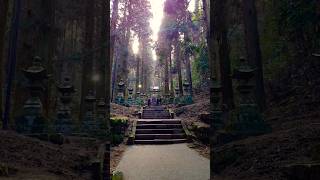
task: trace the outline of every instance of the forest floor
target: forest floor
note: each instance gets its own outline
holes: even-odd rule
[[[77,179],[82,180],[91,179],[91,172],[89,172],[90,157],[95,157],[100,143],[94,139],[72,137],[68,138],[70,142],[62,145],[58,145],[46,142],[20,135],[14,132],[6,131],[0,131],[0,179],[8,179],[12,180],[25,179],[39,180],[46,179],[50,180],[71,179]]]
[[[257,179],[261,180],[276,179],[280,180],[288,179],[288,175],[297,176],[293,179],[315,179],[305,177],[310,175],[311,170],[308,173],[302,165],[320,164],[320,125],[319,121],[320,115],[320,92],[319,94],[320,86],[320,62],[315,62],[311,67],[308,65],[299,65],[298,70],[292,69],[292,73],[284,73],[275,80],[270,81],[267,86],[268,104],[268,108],[264,114],[265,121],[272,127],[272,132],[267,134],[236,141],[214,148],[214,160],[219,167],[218,176],[214,179],[239,180],[252,180]],[[311,172],[318,172],[316,169]],[[224,160],[220,159],[224,156]]]
[[[177,117],[181,119],[188,127],[195,127],[199,128],[200,127],[204,128],[209,129],[210,125],[205,122],[204,122],[200,119],[201,114],[207,114],[209,113],[210,103],[210,96],[208,92],[202,92],[200,93],[195,93],[194,98],[194,103],[190,105],[180,107],[174,106],[172,106],[173,109]],[[210,148],[208,143],[204,143],[202,142],[198,139],[194,139],[192,143],[189,143],[189,147],[197,151],[203,156],[207,158],[210,158]]]

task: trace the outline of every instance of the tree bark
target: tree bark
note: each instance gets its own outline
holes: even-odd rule
[[[212,4],[213,6],[215,15],[213,20],[215,24],[216,38],[218,44],[219,62],[220,66],[220,70],[222,89],[222,98],[223,104],[226,104],[229,108],[233,108],[234,106],[233,91],[231,75],[231,67],[229,55],[230,51],[228,39],[227,34],[228,29],[226,23],[227,18],[226,17],[227,8],[226,6],[227,2],[224,0],[217,0]]]
[[[169,62],[169,56],[167,54],[163,57],[165,57],[164,62],[165,60],[165,72],[164,81],[165,89],[164,94],[166,95],[170,93],[169,90],[169,65],[168,60]]]
[[[13,82],[15,78],[16,65],[17,53],[17,49],[18,33],[20,22],[21,2],[22,1],[18,0],[14,2],[14,5],[13,16],[11,20],[11,28],[9,40],[8,54],[8,58],[7,62],[8,66],[6,77],[6,82],[5,101],[3,121],[3,129],[7,130],[9,127],[9,123],[11,112],[11,101],[12,97],[11,97]]]
[[[107,87],[106,80],[106,76],[110,75],[109,71],[107,71],[107,66],[111,66],[107,64],[108,62],[107,51],[110,51],[107,47],[109,42],[108,31],[108,25],[109,27],[108,21],[107,23],[108,19],[109,13],[108,15],[109,7],[107,6],[108,2],[104,0],[100,0],[100,26],[100,35],[99,44],[100,44],[99,48],[101,48],[99,55],[98,62],[99,78],[97,89],[97,94],[98,98],[102,98],[105,99],[106,97],[106,85]]]
[[[2,83],[4,72],[5,68],[3,68],[4,66],[4,53],[3,55],[5,43],[5,39],[4,39],[7,27],[8,10],[9,6],[9,1],[7,0],[0,0],[0,88],[1,86],[0,93],[0,119],[2,122],[3,103],[2,105],[3,100],[2,99],[3,91],[3,87],[4,87]]]
[[[135,91],[135,95],[139,90],[140,92],[139,88],[140,80],[140,59],[137,55],[136,58],[136,63],[137,61],[136,69],[137,67],[136,72],[136,78]]]
[[[174,87],[172,73],[172,57],[171,52],[172,54],[172,47],[170,43],[169,52],[169,69],[168,67],[169,71],[169,75],[170,89],[170,93],[173,98],[174,95]]]
[[[113,3],[112,11],[111,28],[111,41],[110,45],[111,53],[110,51],[111,56],[110,59],[110,63],[113,64],[113,60],[114,48],[116,46],[114,46],[116,34],[116,26],[118,19],[119,15],[118,12],[118,8],[119,0],[114,0]]]
[[[93,35],[95,30],[94,27],[94,22],[95,0],[86,0],[86,7],[85,32],[85,41],[84,48],[83,52],[87,55],[83,58],[82,67],[82,78],[81,99],[81,105],[80,110],[81,108],[80,117],[80,121],[84,119],[85,114],[86,110],[85,105],[85,99],[89,92],[93,87],[92,75],[93,69],[93,56],[92,52],[93,48]]]
[[[190,57],[187,51],[188,46],[185,50],[185,54],[184,52],[185,58],[186,67],[187,81],[189,82],[190,86],[190,93],[192,97],[193,94],[193,88],[192,77],[191,66],[190,61]],[[186,31],[184,38],[184,39],[186,43],[189,39],[189,34],[187,29],[187,33]]]
[[[183,95],[183,84],[182,79],[181,64],[181,51],[180,44],[178,39],[176,39],[175,52],[176,62],[177,64],[178,78],[179,89],[180,93],[179,93],[182,97]]]
[[[260,47],[259,36],[257,21],[257,15],[256,11],[255,2],[254,0],[244,0],[246,1],[242,1],[243,5],[244,20],[245,32],[245,37],[247,53],[248,62],[252,67],[256,68],[255,75],[255,81],[256,85],[255,94],[255,99],[261,111],[265,109],[266,104],[265,95],[264,83],[263,72],[263,66]]]

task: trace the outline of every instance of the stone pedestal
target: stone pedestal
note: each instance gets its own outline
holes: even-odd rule
[[[224,126],[222,119],[222,114],[220,100],[221,92],[222,88],[220,84],[216,81],[214,81],[211,90],[211,96],[212,110],[211,114],[212,118],[212,121],[211,126],[212,126],[214,131],[218,130],[223,128]]]
[[[95,115],[94,111],[94,107],[96,100],[96,99],[92,92],[90,91],[88,95],[86,96],[85,100],[86,110],[85,117],[82,122],[82,132],[84,132],[90,134],[91,134],[97,131],[98,127],[98,123],[96,118]]]
[[[72,95],[75,91],[74,87],[71,83],[71,78],[67,77],[65,77],[62,83],[57,87],[60,94],[60,104],[57,113],[57,118],[55,122],[55,129],[57,133],[70,134],[72,133],[73,127],[72,116],[71,111]]]

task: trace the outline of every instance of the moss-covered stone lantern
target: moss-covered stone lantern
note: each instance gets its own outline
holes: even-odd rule
[[[36,55],[33,60],[32,65],[27,68],[22,70],[24,75],[27,80],[27,84],[26,86],[29,92],[29,96],[25,103],[23,107],[24,111],[23,116],[16,119],[17,131],[24,133],[40,133],[48,131],[48,124],[47,120],[43,116],[43,106],[41,101],[41,97],[46,88],[45,82],[49,77],[45,68],[41,63],[42,59]]]
[[[124,100],[125,94],[125,84],[123,80],[121,79],[117,85],[117,91],[116,104],[123,105],[125,104],[125,98]]]
[[[254,86],[253,82],[255,71],[255,69],[248,65],[247,61],[243,58],[240,58],[240,65],[234,71],[234,78],[237,79],[238,84],[237,89],[239,93],[240,98],[239,103],[239,112],[236,120],[234,125],[234,129],[238,134],[246,136],[249,135],[255,135],[262,134],[270,130],[264,121],[259,111],[253,95]]]

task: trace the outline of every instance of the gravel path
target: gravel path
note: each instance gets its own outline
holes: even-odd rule
[[[195,151],[191,149],[185,144],[174,144],[172,145],[139,145],[129,146],[124,154],[122,159],[119,164],[116,170],[124,173],[125,180],[208,180],[210,176],[210,169],[209,160],[201,156]]]

